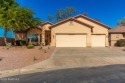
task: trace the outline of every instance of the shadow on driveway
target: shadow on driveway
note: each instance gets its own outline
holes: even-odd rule
[[[125,83],[125,65],[119,64],[117,65],[112,65],[96,67],[86,68],[76,68],[62,69],[49,71],[43,72],[39,72],[30,74],[26,74],[18,76],[16,76],[5,78],[0,79],[0,83]]]

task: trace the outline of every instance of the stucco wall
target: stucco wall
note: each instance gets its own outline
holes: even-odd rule
[[[106,46],[109,46],[108,37],[108,29],[100,25],[90,21],[81,17],[77,18],[77,20],[78,20],[93,26],[94,27],[93,30],[93,34],[105,34],[106,36]]]
[[[121,33],[114,33],[110,34],[110,36],[111,46],[114,46],[117,40],[121,39],[125,39],[124,35]]]
[[[55,46],[56,44],[56,34],[59,33],[68,33],[66,34],[71,33],[83,33],[87,34],[87,46],[91,46],[91,28],[90,28],[86,26],[84,26],[78,23],[74,22],[72,24],[69,22],[65,22],[67,23],[64,23],[60,25],[53,28],[52,27],[51,34],[51,38],[52,42],[51,40],[51,46]]]
[[[123,34],[118,33],[120,34],[117,33],[115,34],[111,34],[110,38],[112,39],[110,40],[114,40],[125,39],[123,35]]]
[[[114,46],[115,46],[116,42],[117,41],[113,40],[109,42],[112,44],[109,45]]]
[[[51,24],[45,24],[47,25],[42,26],[42,44],[46,45],[45,44],[45,39],[46,37],[45,33],[46,31],[50,31],[49,26],[50,28]],[[50,32],[50,34],[51,34],[51,33]]]
[[[47,24],[41,27],[43,28],[41,29],[46,30],[50,30],[49,27],[50,25],[51,27],[51,24]]]
[[[25,33],[15,33],[15,40],[19,40],[22,39],[26,40],[27,38],[27,34]]]

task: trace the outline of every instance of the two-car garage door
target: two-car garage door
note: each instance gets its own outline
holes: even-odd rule
[[[81,34],[83,35],[70,35],[72,34],[68,35],[69,34],[65,35],[56,35],[56,47],[86,47],[87,46],[86,43],[87,43],[86,39],[86,35]],[[91,35],[91,41],[90,44],[91,42],[91,47],[105,47],[105,35]]]
[[[105,35],[92,35],[91,38],[91,47],[105,47]]]
[[[56,35],[56,47],[86,47],[86,35]]]

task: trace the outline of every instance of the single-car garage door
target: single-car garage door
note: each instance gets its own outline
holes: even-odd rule
[[[56,35],[56,47],[86,47],[86,35]]]
[[[92,35],[92,47],[105,47],[105,35]]]

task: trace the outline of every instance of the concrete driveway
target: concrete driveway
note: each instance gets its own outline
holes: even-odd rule
[[[78,66],[82,67],[81,66],[85,67],[98,66],[106,65],[115,64],[124,64],[125,62],[125,51],[118,50],[113,48],[56,48],[54,53],[52,57],[51,58],[51,66],[54,65],[52,66],[61,67],[71,67]]]

